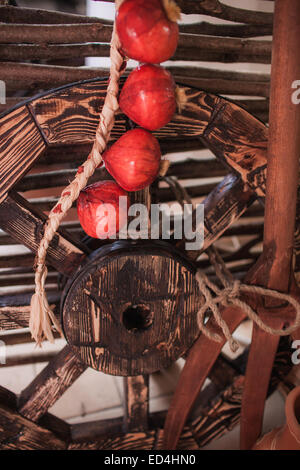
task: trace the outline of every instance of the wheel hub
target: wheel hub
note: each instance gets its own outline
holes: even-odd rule
[[[165,243],[119,241],[108,246],[98,249],[86,260],[66,286],[62,303],[63,324],[66,338],[76,354],[89,366],[109,374],[126,376],[150,373],[168,366],[186,352],[198,335],[196,313],[200,306],[199,288],[194,275],[194,269],[191,264]]]

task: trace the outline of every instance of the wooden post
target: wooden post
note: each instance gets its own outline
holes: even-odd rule
[[[289,292],[293,280],[292,261],[299,165],[300,133],[300,107],[292,102],[293,82],[300,79],[300,57],[298,51],[300,32],[300,0],[276,0],[274,22],[270,103],[268,156],[264,240],[264,251],[251,276],[251,281],[284,292]],[[263,332],[255,326],[254,328],[246,375],[245,390],[243,397],[241,425],[241,448],[246,449],[251,448],[259,436],[261,430],[265,400],[274,359],[278,345],[279,338]],[[283,312],[277,320],[273,312],[270,320],[278,327],[284,327],[285,321]],[[269,308],[284,307],[265,301],[264,307],[259,313],[266,314]]]

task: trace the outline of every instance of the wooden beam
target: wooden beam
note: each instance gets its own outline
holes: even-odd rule
[[[69,346],[65,346],[49,363],[27,387],[22,392],[19,399],[19,412],[27,418],[33,421],[37,421],[60,397],[87,368],[84,364],[80,362],[74,354]]]
[[[63,450],[67,448],[66,442],[51,431],[21,416],[15,409],[16,399],[15,395],[1,387],[0,390],[0,450]]]
[[[45,150],[46,146],[39,130],[29,111],[25,105],[8,114],[0,117],[1,137],[0,148],[0,158],[1,162],[0,169],[0,204],[6,197],[8,192],[17,181],[21,179],[23,175],[27,172],[39,155]]]
[[[149,376],[137,376],[133,377],[127,377],[123,379],[124,381],[124,430],[127,432],[147,431],[148,427],[149,397]]]
[[[3,230],[8,233],[36,253],[43,233],[46,216],[37,210],[26,200],[16,193],[12,193],[0,204],[0,225]],[[69,276],[82,260],[86,251],[85,247],[76,242],[72,241],[70,236],[62,230],[59,229],[50,246],[47,255],[47,262],[53,265],[59,272],[63,272],[65,275]]]
[[[223,38],[221,42],[218,38],[198,35],[182,34],[180,36],[178,47],[174,55],[171,60],[211,61],[216,62],[216,61],[228,63],[233,62],[245,62],[270,63],[271,57],[271,41],[228,38]],[[99,56],[108,58],[110,49],[109,44],[103,43],[79,43],[77,44],[49,44],[43,48],[38,44],[8,44],[0,45],[0,60],[7,61],[42,60],[67,59],[71,56],[75,56],[79,58]]]
[[[264,244],[263,254],[249,275],[250,282],[282,292],[290,292],[294,274],[292,264],[299,166],[300,128],[300,108],[293,103],[291,97],[291,86],[296,77],[300,77],[300,57],[295,51],[298,43],[300,32],[300,4],[298,0],[276,0],[275,7],[274,34],[272,58],[269,137],[265,213]],[[252,340],[246,374],[246,383],[243,399],[241,426],[241,449],[251,449],[261,433],[265,400],[270,377],[279,337],[264,332],[254,325]],[[282,315],[277,316],[268,314],[268,309],[279,304],[266,299],[257,311],[261,317],[269,316],[273,328],[279,329],[290,324],[281,308]]]
[[[180,7],[182,12],[186,14],[202,14],[211,16],[234,22],[261,25],[272,24],[273,20],[273,14],[264,12],[238,8],[226,5],[218,0],[200,0],[196,2],[193,0],[177,0],[176,2]],[[105,0],[104,1],[112,2],[115,0]]]

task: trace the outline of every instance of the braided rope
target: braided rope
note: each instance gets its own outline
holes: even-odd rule
[[[300,328],[300,303],[289,294],[279,292],[275,290],[253,285],[244,284],[239,281],[234,279],[228,270],[224,262],[215,249],[208,249],[210,260],[216,271],[216,275],[223,285],[223,288],[220,288],[208,279],[204,272],[198,271],[196,275],[200,290],[205,299],[204,303],[197,314],[197,318],[199,329],[210,339],[216,342],[223,342],[222,337],[205,326],[205,312],[210,309],[216,322],[222,331],[224,336],[229,343],[230,348],[234,352],[240,347],[239,343],[233,338],[228,326],[221,314],[220,309],[220,305],[226,306],[231,305],[238,307],[261,329],[270,334],[280,336],[287,336]],[[289,303],[294,307],[296,314],[294,324],[284,329],[275,329],[266,324],[251,307],[249,304],[239,298],[242,292],[246,293],[255,294],[285,301]],[[220,269],[221,264],[222,270]]]
[[[89,179],[102,161],[101,153],[104,151],[114,123],[115,114],[119,107],[117,96],[119,89],[119,78],[124,69],[124,57],[119,53],[120,45],[118,36],[114,25],[111,42],[110,53],[111,64],[110,69],[110,77],[105,100],[100,116],[100,120],[96,132],[95,140],[90,154],[85,162],[79,167],[74,179],[63,191],[57,203],[52,209],[48,216],[43,237],[38,248],[35,265],[35,292],[31,300],[31,310],[29,326],[32,336],[39,346],[44,339],[48,339],[52,343],[54,340],[52,326],[62,334],[61,327],[50,307],[47,298],[45,290],[45,280],[47,276],[47,269],[45,262],[48,248],[61,222],[78,197],[81,191],[86,185]],[[115,0],[117,10],[124,0]]]

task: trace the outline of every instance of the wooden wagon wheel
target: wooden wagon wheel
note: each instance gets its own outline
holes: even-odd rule
[[[7,441],[0,443],[1,448],[42,448],[41,440],[28,438],[22,445],[15,433],[30,420],[39,424],[31,432],[45,434],[52,448],[65,448],[70,437],[63,433],[64,425],[46,412],[88,366],[110,373],[127,376],[127,400],[126,435],[114,441],[96,444],[96,448],[152,448],[158,440],[157,429],[143,434],[130,434],[129,431],[141,431],[141,427],[147,428],[147,409],[148,381],[145,375],[166,366],[187,352],[198,335],[194,318],[201,299],[195,279],[193,262],[200,252],[184,252],[184,239],[174,246],[149,242],[135,245],[116,242],[90,255],[86,246],[75,241],[61,228],[49,247],[47,262],[68,278],[62,303],[63,323],[69,345],[63,349],[22,393],[17,406],[12,396],[0,390],[9,406],[15,406],[16,425]],[[107,85],[106,80],[94,79],[58,88],[30,100],[0,116],[1,154],[0,177],[0,225],[3,230],[36,253],[41,238],[46,217],[14,190],[20,180],[49,146],[91,142],[94,136]],[[205,242],[201,252],[217,240],[230,225],[241,216],[256,198],[265,195],[267,132],[265,125],[234,103],[196,89],[185,87],[187,103],[182,113],[175,115],[171,123],[155,133],[159,140],[199,137],[231,171],[205,200]],[[131,275],[136,280],[142,271],[155,290],[147,291],[147,283],[127,284],[125,289],[120,288],[120,298],[114,299],[107,283],[108,278],[116,289]],[[201,368],[209,368],[219,355],[220,347],[205,341]],[[114,140],[125,131],[125,117],[118,114],[112,134]],[[154,270],[161,272],[169,271],[170,277],[169,284],[162,287],[163,277],[150,277]],[[226,319],[233,331],[243,319],[242,315]],[[165,322],[161,322],[160,308],[164,308]],[[193,445],[188,434],[184,446]],[[105,343],[99,337],[101,331],[105,331]],[[113,341],[113,337],[118,334],[118,341]],[[136,320],[132,325],[132,313]],[[84,315],[82,308],[90,313]],[[100,309],[106,313],[100,315]]]

